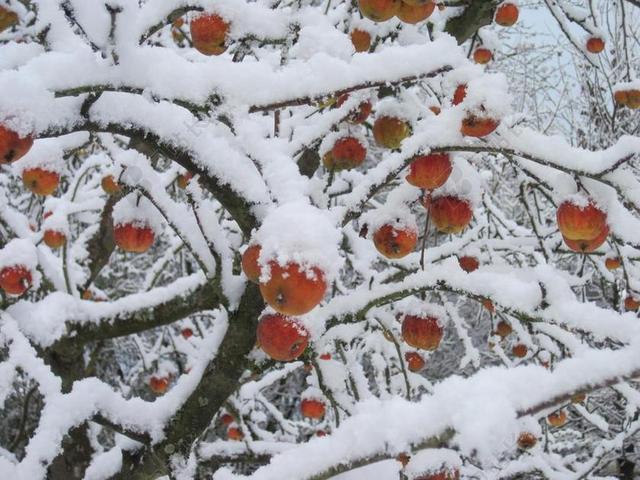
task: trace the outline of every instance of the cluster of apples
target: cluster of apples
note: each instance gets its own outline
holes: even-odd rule
[[[306,268],[294,261],[282,265],[274,259],[267,262],[268,279],[264,278],[259,259],[262,246],[254,244],[246,249],[242,257],[242,269],[249,280],[259,284],[261,294],[265,302],[278,313],[264,315],[259,322],[257,332],[258,341],[263,351],[275,361],[290,361],[299,357],[305,350],[308,344],[308,332],[294,317],[308,313],[320,303],[326,292],[327,286],[324,272],[318,267]]]
[[[618,89],[614,94],[614,98],[617,104],[624,107],[634,110],[640,109],[640,89],[636,88]]]

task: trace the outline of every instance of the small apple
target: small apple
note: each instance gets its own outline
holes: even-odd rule
[[[427,19],[434,11],[435,5],[433,2],[427,2],[419,4],[410,4],[403,0],[396,15],[403,23],[416,24]]]
[[[640,309],[640,299],[638,299],[631,295],[630,295],[625,298],[624,305],[626,310],[629,311],[634,311],[638,310],[639,307]]]
[[[622,263],[620,258],[618,257],[609,257],[605,259],[605,267],[610,271],[616,270],[617,269],[621,267]]]
[[[330,360],[332,357],[330,353],[324,353],[319,356],[319,358],[322,360]]]
[[[436,227],[440,232],[452,234],[459,233],[467,227],[472,219],[473,213],[471,205],[467,200],[451,195],[432,198],[428,205],[430,217]],[[428,202],[425,198],[424,203]]]
[[[401,0],[358,0],[358,3],[361,14],[365,17],[376,22],[380,22],[389,20],[397,14],[401,5]]]
[[[304,351],[308,344],[308,333],[302,325],[293,319],[279,314],[266,314],[260,319],[257,329],[257,336],[260,347],[268,356],[275,360],[284,362],[293,360],[299,357]]]
[[[471,256],[462,256],[458,258],[458,260],[460,266],[465,272],[470,273],[478,269],[480,264],[478,258]]]
[[[586,241],[595,239],[600,235],[607,226],[607,214],[601,210],[590,200],[587,205],[579,205],[567,200],[562,203],[558,208],[556,216],[559,230],[565,238],[571,240]]]
[[[580,392],[574,394],[571,398],[571,402],[574,404],[578,404],[583,403],[586,399],[587,398],[586,393]]]
[[[525,450],[532,448],[536,445],[537,439],[535,435],[529,432],[523,432],[518,436],[517,443],[519,448]]]
[[[443,337],[444,330],[437,318],[433,317],[422,317],[414,315],[405,315],[402,324],[402,336],[404,341],[412,347],[432,351],[437,349]]]
[[[235,421],[235,419],[232,415],[228,413],[225,413],[220,416],[220,421],[223,425],[228,426]]]
[[[370,33],[364,30],[358,29],[354,29],[350,35],[351,41],[353,45],[356,52],[368,52],[371,46],[371,37]]]
[[[261,250],[261,246],[255,244],[248,247],[242,255],[241,263],[243,271],[247,277],[250,281],[255,283],[259,283],[259,278],[261,273],[261,269],[258,261]]]
[[[461,84],[456,87],[456,88],[453,95],[452,104],[454,105],[458,105],[463,102],[466,97],[467,91],[467,85],[465,84]]]
[[[372,106],[371,102],[365,100],[361,102],[357,108],[347,119],[350,123],[355,124],[360,124],[364,123],[372,112]],[[335,106],[340,107],[350,96],[346,93],[339,96]]]
[[[22,137],[17,133],[1,125],[0,126],[0,165],[13,162],[23,157],[31,148],[33,144],[33,138],[30,136]]]
[[[498,7],[495,14],[495,22],[499,25],[504,27],[508,27],[512,26],[517,22],[519,15],[519,10],[517,5],[509,2],[505,2]]]
[[[631,109],[640,109],[640,90],[636,89],[629,89],[627,90],[619,90],[614,93],[614,98],[617,103],[622,106],[625,106]]]
[[[427,190],[432,190],[444,185],[452,171],[452,165],[450,157],[448,153],[433,153],[431,154],[418,156],[414,158],[409,167],[409,173],[405,179],[412,185]]]
[[[390,259],[396,259],[403,258],[414,250],[417,242],[417,233],[414,229],[409,227],[397,228],[390,224],[385,224],[375,231],[373,237],[374,244],[379,253]]]
[[[193,175],[192,173],[188,171],[184,173],[179,175],[178,176],[176,180],[177,186],[181,189],[186,189]]]
[[[303,399],[300,406],[302,415],[303,417],[311,419],[319,420],[323,418],[325,414],[325,406],[323,402],[319,400],[315,399]]]
[[[153,245],[155,238],[154,232],[150,227],[135,221],[134,223],[119,224],[114,226],[114,238],[116,245],[126,252],[137,253],[141,253],[145,252]]]
[[[488,298],[484,298],[481,302],[484,309],[491,313],[494,313],[495,311],[495,307],[492,301]]]
[[[605,49],[605,44],[603,39],[599,37],[590,37],[586,43],[586,48],[590,53],[597,54],[601,53]]]
[[[513,330],[511,325],[507,322],[503,320],[496,325],[496,328],[495,333],[503,339],[505,338],[511,334]]]
[[[54,230],[49,229],[44,232],[43,236],[43,240],[46,245],[53,249],[57,249],[63,246],[66,242],[66,235],[62,232]]]
[[[13,11],[8,9],[1,5],[0,6],[0,33],[18,23],[19,19],[18,15]]]
[[[32,286],[32,275],[29,269],[22,265],[14,265],[12,266],[6,266],[0,270],[0,288],[8,295],[19,296],[25,293]]]
[[[426,363],[423,357],[419,353],[415,352],[406,352],[405,355],[405,359],[407,363],[408,369],[412,372],[419,372],[425,367]]]
[[[473,56],[474,61],[479,64],[483,65],[489,63],[493,58],[492,51],[486,48],[480,47],[474,51]]]
[[[112,175],[107,175],[101,179],[101,186],[104,192],[110,195],[115,195],[120,193],[121,189],[120,185],[116,181]]]
[[[367,150],[356,137],[347,136],[337,140],[331,149],[323,157],[323,164],[327,170],[346,170],[358,167],[363,163],[366,157]]]
[[[499,126],[499,122],[491,118],[475,116],[473,113],[464,118],[461,125],[460,132],[465,136],[481,138],[490,134]]]
[[[309,312],[319,304],[324,297],[327,287],[323,272],[317,267],[306,269],[302,268],[298,263],[292,262],[282,266],[275,261],[269,261],[270,277],[266,282],[260,282],[260,290],[265,301],[275,310],[284,315],[302,315]]]
[[[244,435],[239,427],[235,426],[230,426],[227,430],[227,436],[228,440],[237,441],[242,441],[244,437]]]
[[[548,415],[547,417],[547,421],[550,426],[558,428],[563,426],[567,421],[567,414],[565,410],[561,409]]]
[[[194,48],[204,55],[221,55],[226,49],[225,42],[231,25],[222,18],[222,17],[216,14],[203,13],[199,15],[191,21],[190,30]]]
[[[167,391],[170,381],[168,377],[164,376],[161,377],[157,376],[152,376],[149,381],[149,386],[152,391],[157,395],[163,394]]]
[[[527,346],[523,344],[517,344],[512,347],[512,353],[515,357],[519,358],[523,358],[527,356],[528,350]]]
[[[59,183],[60,177],[58,173],[40,168],[27,168],[22,173],[23,186],[36,195],[45,196],[52,194],[56,189]]]
[[[429,109],[434,115],[439,115],[441,112],[441,108],[438,106],[433,105],[435,106],[430,106]]]
[[[181,334],[183,338],[188,339],[192,337],[193,335],[193,331],[191,328],[187,327],[181,330]]]
[[[376,119],[373,126],[374,139],[379,146],[390,149],[399,149],[402,141],[410,135],[411,131],[410,125],[405,121],[395,117],[389,116],[381,116]]]

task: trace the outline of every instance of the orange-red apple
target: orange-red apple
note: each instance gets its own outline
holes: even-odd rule
[[[17,14],[13,11],[8,9],[1,5],[0,6],[0,33],[18,23],[19,19]]]
[[[634,311],[638,310],[639,307],[640,309],[640,299],[638,299],[633,296],[630,295],[625,298],[624,305],[626,310],[629,311]]]
[[[607,226],[607,214],[601,210],[591,201],[585,206],[578,205],[569,201],[565,201],[559,206],[556,216],[559,230],[565,238],[571,240],[586,241],[595,239],[600,235]]]
[[[299,357],[304,351],[308,344],[308,334],[306,330],[303,326],[293,319],[279,314],[267,314],[260,319],[257,329],[257,338],[261,349],[271,358],[278,361],[291,361]]]
[[[244,437],[244,436],[241,429],[240,428],[235,426],[232,426],[228,428],[227,433],[227,437],[229,440],[236,441],[242,441]]]
[[[431,220],[440,232],[452,234],[459,233],[467,227],[472,219],[473,213],[471,205],[467,200],[454,196],[449,195],[435,198],[431,200],[428,205]]]
[[[461,84],[456,87],[453,97],[452,102],[453,105],[457,105],[463,102],[466,97],[467,89],[467,85],[465,84]]]
[[[16,265],[14,266],[7,266],[0,270],[0,287],[7,295],[19,296],[25,293],[32,286],[32,275],[29,269],[21,265]]]
[[[616,102],[620,105],[625,106],[631,109],[640,109],[640,90],[636,89],[629,89],[627,90],[619,90],[614,93],[614,98]]]
[[[603,39],[598,37],[590,37],[586,43],[586,49],[591,53],[597,54],[602,52],[605,48],[605,44]]]
[[[269,262],[270,270],[270,278],[265,282],[260,282],[260,290],[265,301],[275,310],[284,315],[302,315],[309,312],[319,304],[324,296],[327,287],[323,272],[319,268],[315,267],[305,270],[293,261],[283,267],[274,261]]]
[[[419,372],[425,367],[426,363],[422,355],[417,352],[406,352],[405,355],[405,359],[407,363],[408,369],[412,372]]]
[[[188,171],[184,173],[179,175],[178,176],[176,180],[177,186],[181,189],[186,189],[193,175],[192,173]]]
[[[223,425],[227,426],[234,422],[236,420],[235,419],[232,415],[228,413],[225,413],[221,415],[220,420]]]
[[[66,242],[66,235],[62,232],[54,230],[49,229],[44,232],[43,236],[43,240],[46,245],[53,249],[57,249],[63,246]]]
[[[621,267],[622,263],[620,258],[618,257],[609,257],[605,259],[605,267],[610,271],[616,270],[617,269]]]
[[[523,358],[527,356],[528,350],[527,346],[523,344],[517,344],[512,347],[512,353],[515,357],[519,358]]]
[[[374,139],[378,145],[385,148],[394,149],[400,148],[401,142],[410,135],[411,131],[410,125],[405,120],[390,116],[381,116],[376,119],[373,126]]]
[[[499,122],[491,118],[481,117],[471,114],[463,119],[461,126],[460,131],[464,136],[476,137],[478,138],[486,136],[492,133],[498,126]]]
[[[391,259],[396,259],[404,257],[413,251],[417,242],[417,232],[411,227],[397,228],[389,224],[385,224],[375,231],[373,237],[374,244],[377,250],[385,257]]]
[[[601,232],[596,238],[589,240],[570,240],[563,236],[563,240],[568,247],[575,252],[580,253],[589,253],[594,251],[602,245],[604,244],[609,234],[609,229],[606,225]]]
[[[33,140],[32,136],[22,137],[17,133],[1,125],[0,126],[0,165],[7,163],[11,163],[21,158],[29,151],[33,144]]]
[[[478,269],[480,264],[478,258],[471,256],[462,256],[458,258],[459,265],[462,269],[468,273],[470,273]]]
[[[231,25],[220,16],[216,14],[202,13],[191,21],[190,30],[194,48],[204,55],[221,55],[226,49],[225,42]]]
[[[138,224],[139,223],[127,223],[114,226],[114,237],[116,245],[126,252],[137,253],[141,253],[145,252],[151,247],[154,242],[155,236],[154,232],[150,227]]]
[[[181,330],[181,334],[183,338],[188,339],[192,337],[193,335],[193,331],[191,328],[187,327]]]
[[[398,13],[401,5],[401,0],[358,0],[359,9],[363,16],[376,22],[382,22],[390,19]]]
[[[493,55],[490,49],[480,47],[474,51],[473,56],[475,62],[479,64],[487,64],[493,59]]]
[[[513,25],[517,22],[519,15],[519,11],[518,6],[512,3],[506,2],[498,7],[495,14],[495,22],[499,25],[505,27],[509,27]]]
[[[519,448],[524,450],[532,448],[536,445],[537,439],[535,435],[529,432],[522,432],[518,437],[517,443]]]
[[[303,399],[300,406],[303,417],[313,419],[319,420],[323,418],[325,414],[325,406],[323,402],[319,400],[315,399]]]
[[[548,415],[547,417],[547,421],[549,425],[556,428],[561,427],[566,423],[567,419],[567,414],[565,410],[561,409]]]
[[[44,196],[52,194],[56,189],[59,183],[60,175],[56,172],[40,168],[27,168],[22,173],[22,178],[24,186],[33,193],[37,195]]]
[[[155,394],[160,395],[166,392],[168,388],[170,382],[169,378],[165,376],[161,377],[157,376],[152,376],[149,381],[149,387]]]
[[[322,360],[330,360],[332,357],[330,353],[324,353],[319,356],[319,358]]]
[[[101,186],[103,190],[106,193],[110,195],[114,195],[118,194],[121,190],[120,186],[112,175],[107,175],[101,179]]]
[[[420,4],[411,4],[405,1],[402,1],[399,9],[396,15],[403,23],[416,24],[427,19],[433,12],[435,5],[433,2],[427,2]]]
[[[438,319],[434,317],[424,317],[413,315],[406,315],[403,320],[402,325],[402,336],[405,342],[412,347],[432,351],[437,349],[443,337],[444,331]]]
[[[427,190],[433,190],[443,185],[449,177],[452,171],[452,164],[448,153],[433,153],[431,154],[418,156],[414,158],[409,167],[409,173],[405,179],[412,185]]]
[[[367,31],[359,29],[354,29],[350,35],[351,41],[353,45],[356,52],[366,52],[370,50],[371,44],[371,35]]]
[[[337,140],[331,149],[323,157],[323,164],[327,170],[343,170],[355,168],[361,165],[365,161],[367,150],[358,139],[354,137],[347,136]]]

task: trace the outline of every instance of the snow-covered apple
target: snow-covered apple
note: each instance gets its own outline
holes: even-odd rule
[[[459,233],[467,227],[471,221],[473,215],[473,211],[470,203],[468,200],[451,195],[446,195],[430,199],[426,208],[428,208],[431,220],[438,230],[443,233],[454,234]]]
[[[19,296],[25,293],[32,285],[32,275],[30,270],[26,267],[22,265],[4,266],[0,271],[0,287],[6,294],[10,295]]]
[[[301,401],[300,408],[302,416],[306,418],[312,419],[319,420],[323,418],[325,414],[325,406],[324,402],[318,399],[312,398],[306,398]]]
[[[405,120],[391,116],[385,116],[387,115],[376,118],[373,127],[373,132],[376,143],[381,147],[392,149],[400,148],[402,141],[410,135],[411,131],[410,125]]]
[[[225,44],[230,27],[230,24],[219,15],[214,13],[204,13],[199,15],[191,21],[190,28],[191,35],[194,48],[204,55],[219,55],[225,52],[226,48]]]
[[[11,163],[23,157],[31,148],[33,144],[33,138],[30,136],[21,136],[14,131],[0,124],[0,165],[7,163]],[[0,16],[2,13],[0,9]]]
[[[409,166],[409,173],[405,179],[412,185],[427,190],[432,190],[440,187],[447,181],[452,171],[452,165],[449,153],[430,153],[432,154],[422,155],[415,157]]]
[[[409,315],[405,315],[402,320],[402,336],[404,341],[412,347],[430,351],[436,350],[440,344],[444,334],[443,326],[438,318],[427,316]]]
[[[126,252],[137,253],[144,253],[153,245],[155,238],[155,234],[153,230],[149,225],[142,221],[134,222],[114,225],[114,237],[116,245]]]
[[[410,226],[397,226],[390,224],[384,224],[377,229],[373,235],[374,244],[377,250],[384,256],[390,259],[396,259],[404,257],[414,250],[417,242],[417,231]]]
[[[22,175],[23,184],[28,190],[37,195],[44,196],[51,195],[58,187],[60,179],[59,173],[42,168],[35,167],[23,170]]]
[[[277,261],[270,261],[268,265],[269,269],[268,278],[264,280],[260,277],[260,290],[264,299],[273,309],[282,314],[295,316],[307,313],[317,306],[324,297],[327,287],[323,272],[317,267],[304,267],[295,262],[291,262],[281,266]]]
[[[266,314],[259,320],[257,331],[257,338],[261,349],[270,357],[275,360],[285,362],[294,360],[300,356],[306,348],[308,343],[308,333],[304,327],[299,322],[292,318],[279,314]]]
[[[458,257],[458,261],[461,268],[468,273],[470,273],[478,269],[480,264],[479,260],[473,256],[466,255]]]

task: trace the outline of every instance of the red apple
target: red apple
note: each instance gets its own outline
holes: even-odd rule
[[[300,406],[302,415],[306,418],[319,420],[323,418],[325,414],[325,406],[323,402],[319,400],[315,399],[303,399]]]
[[[204,55],[221,55],[226,49],[225,42],[231,25],[220,16],[216,14],[202,13],[191,21],[190,29],[194,48]]]
[[[259,283],[259,278],[261,274],[261,269],[258,261],[261,250],[261,246],[255,244],[248,247],[245,251],[242,256],[241,262],[243,271],[249,280],[255,283]]]
[[[121,190],[121,188],[112,175],[107,175],[101,179],[101,187],[106,193],[110,195],[114,195],[118,194]]]
[[[479,268],[479,261],[476,257],[470,256],[463,256],[458,258],[458,261],[461,268],[468,273],[471,273]]]
[[[586,43],[586,49],[591,53],[597,54],[602,52],[605,48],[605,44],[603,39],[598,37],[590,37]]]
[[[523,344],[517,344],[512,347],[512,353],[515,357],[519,358],[523,358],[527,356],[528,350],[527,346]]]
[[[493,55],[490,49],[480,47],[474,51],[473,56],[475,62],[479,64],[487,64],[493,59]]]
[[[517,22],[519,15],[519,11],[518,6],[512,3],[506,2],[498,7],[495,14],[495,22],[499,25],[505,27],[509,27],[513,25]]]
[[[397,228],[389,224],[385,224],[376,230],[373,236],[374,245],[379,252],[387,258],[392,259],[402,258],[412,252],[415,248],[417,241],[417,232],[413,229],[409,227]]]
[[[327,170],[342,170],[355,168],[361,165],[365,160],[367,151],[361,142],[355,137],[346,136],[337,140],[333,146],[323,157],[323,164]]]
[[[411,128],[407,122],[398,118],[390,116],[381,116],[376,119],[373,126],[374,139],[378,145],[385,148],[394,149],[400,148],[401,142],[411,134]]]
[[[549,425],[556,428],[561,427],[566,423],[567,419],[567,414],[565,410],[561,409],[548,415],[547,417],[547,421]]]
[[[356,52],[368,52],[371,46],[371,35],[366,31],[359,29],[355,29],[351,32],[350,37],[353,45]]]
[[[428,206],[431,220],[440,232],[452,234],[459,233],[467,227],[472,219],[473,213],[471,205],[467,200],[454,196],[449,195],[435,198],[431,200]]]
[[[283,267],[274,261],[269,262],[270,270],[270,278],[265,282],[260,282],[260,290],[265,301],[276,311],[285,315],[302,315],[309,312],[320,303],[325,294],[327,286],[323,272],[317,267],[305,270],[294,262],[289,263]]]
[[[154,231],[150,227],[137,223],[127,223],[125,224],[119,224],[114,227],[114,237],[116,245],[126,252],[139,253],[145,252],[153,245],[155,237]]]
[[[236,426],[232,426],[228,428],[227,433],[227,437],[229,440],[236,441],[242,441],[244,437],[242,430],[238,427]]]
[[[390,19],[398,13],[402,2],[399,0],[358,0],[358,3],[361,14],[365,17],[376,22],[382,22]]]
[[[529,432],[522,432],[518,437],[517,443],[519,448],[524,450],[529,449],[535,446],[537,442],[537,439],[535,435]]]
[[[284,362],[293,360],[301,356],[308,344],[308,334],[305,328],[293,319],[279,314],[267,314],[260,319],[257,329],[257,336],[260,347],[268,356],[275,360]]]
[[[22,137],[17,133],[1,125],[0,126],[0,165],[13,162],[23,157],[31,148],[33,144],[33,140],[32,136]]]
[[[499,122],[491,118],[480,117],[472,114],[463,119],[460,131],[464,136],[476,137],[478,138],[486,136],[493,132],[498,126]]]
[[[448,153],[431,153],[433,154],[416,156],[409,166],[409,173],[405,179],[412,185],[427,190],[432,190],[444,185],[452,171],[452,164]]]
[[[62,232],[48,229],[44,232],[43,236],[43,240],[46,245],[53,249],[57,249],[63,246],[66,242],[66,235]]]
[[[44,196],[52,194],[56,189],[59,183],[60,175],[56,172],[35,167],[37,168],[31,168],[25,169],[22,173],[22,178],[24,186],[33,193],[37,195]]]
[[[193,335],[193,330],[190,328],[186,327],[181,330],[181,334],[183,338],[188,339],[192,337]]]
[[[624,305],[626,310],[629,311],[634,311],[638,310],[639,307],[640,309],[640,300],[630,295],[625,298]]]
[[[427,19],[433,12],[435,5],[433,2],[427,2],[417,5],[402,1],[399,9],[396,15],[403,23],[416,24]]]
[[[484,298],[481,302],[484,309],[485,308],[488,312],[493,313],[495,312],[495,307],[492,301],[488,298]]]
[[[456,87],[453,97],[452,102],[453,105],[457,105],[463,102],[466,97],[467,89],[467,85],[465,84],[461,84]]]
[[[236,420],[235,419],[232,415],[228,413],[225,413],[221,415],[220,420],[223,425],[227,426],[234,422]]]
[[[402,335],[405,342],[412,347],[431,351],[437,349],[443,337],[443,328],[437,318],[433,317],[422,317],[414,315],[406,315],[403,320],[402,325]]]
[[[152,376],[149,381],[149,387],[155,394],[160,395],[166,392],[168,388],[170,381],[168,377],[164,377]]]
[[[616,270],[617,269],[621,267],[622,263],[620,258],[618,257],[609,257],[605,259],[605,267],[610,271]]]
[[[330,353],[324,353],[319,356],[319,358],[322,360],[330,360],[332,357]]]
[[[19,296],[25,293],[32,286],[32,275],[29,269],[22,265],[15,265],[13,266],[7,266],[0,270],[0,287],[7,295]]]
[[[439,115],[441,112],[441,108],[438,106],[430,106],[429,109],[434,115]]]
[[[601,210],[590,200],[586,206],[578,205],[569,201],[565,201],[559,206],[556,216],[559,230],[566,239],[571,240],[585,241],[592,240],[600,236],[607,226],[607,214]]]
[[[415,352],[406,352],[405,355],[405,359],[407,363],[408,369],[412,372],[419,372],[425,367],[426,363],[423,357],[419,353]]]
[[[614,98],[617,103],[622,106],[625,106],[631,109],[636,109],[640,108],[640,90],[636,89],[630,89],[626,90],[619,90],[614,93]]]

